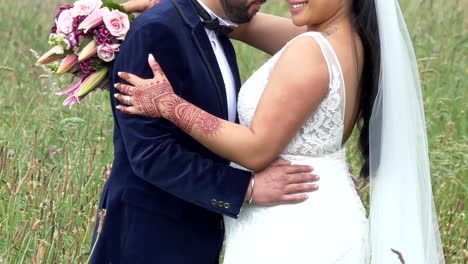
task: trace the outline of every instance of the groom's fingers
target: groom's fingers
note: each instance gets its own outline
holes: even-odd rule
[[[305,165],[290,165],[288,166],[284,166],[284,172],[288,174],[301,173],[308,173],[313,171],[313,167]]]
[[[287,204],[292,204],[299,203],[303,202],[309,198],[310,197],[306,194],[289,194],[283,196],[282,203]]]
[[[320,177],[317,175],[306,173],[298,173],[294,174],[288,174],[287,177],[286,184],[290,184],[311,183],[319,181]]]
[[[125,72],[118,72],[118,75],[121,79],[126,81],[126,82],[131,84],[135,86],[140,83],[144,81],[144,80],[137,76],[133,74]]]
[[[288,194],[298,194],[310,192],[314,192],[314,191],[318,190],[319,186],[315,184],[305,183],[300,183],[298,184],[291,184],[285,187],[285,193]]]

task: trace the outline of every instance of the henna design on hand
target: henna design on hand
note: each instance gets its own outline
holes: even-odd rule
[[[128,94],[126,95],[133,96],[134,94],[134,89],[136,89],[132,86],[126,85],[121,84],[120,87],[120,89],[123,94]]]
[[[153,72],[156,73],[160,74],[160,75],[165,77],[165,75],[160,65],[158,64],[160,63],[154,63],[150,64],[150,66]]]
[[[119,77],[123,80],[128,81],[130,78],[129,74],[125,72],[122,72]]]
[[[204,136],[216,135],[220,130],[222,126],[222,121],[188,102],[174,94],[173,88],[164,73],[160,65],[155,61],[153,56],[149,54],[149,63],[155,77],[150,80],[146,80],[142,83],[137,85],[133,88],[125,86],[121,88],[127,88],[124,92],[133,93],[133,104],[138,110],[138,111],[146,116],[156,118],[165,118],[169,120],[189,135],[196,125]],[[131,76],[127,73],[123,73],[119,76],[127,82]]]
[[[161,82],[152,82],[148,84],[137,85],[134,93],[134,98],[135,106],[137,106],[140,111],[144,112],[146,116],[157,118],[164,117],[159,109],[160,101],[167,96],[173,94],[171,84],[166,80],[165,80]]]

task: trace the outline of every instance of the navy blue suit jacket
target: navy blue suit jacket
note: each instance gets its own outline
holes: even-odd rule
[[[238,216],[251,177],[251,173],[229,167],[228,162],[205,148],[168,121],[137,116],[129,116],[115,110],[116,101],[113,96],[115,90],[111,87],[111,103],[115,120],[114,135],[114,159],[112,171],[102,193],[100,205],[106,212],[100,234],[94,233],[91,263],[110,263],[211,264],[217,263],[224,235],[222,214],[232,217]],[[153,54],[165,72],[177,94],[210,113],[227,120],[227,103],[224,82],[209,40],[197,14],[190,0],[163,0],[160,4],[142,14],[133,22],[110,73],[111,83],[121,82],[116,72],[124,71],[136,74],[144,78],[152,78],[152,72],[147,63],[148,54]],[[228,37],[220,37],[221,42],[235,78],[237,89],[241,86],[234,51]]]

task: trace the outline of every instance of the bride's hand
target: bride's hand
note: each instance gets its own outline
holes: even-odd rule
[[[161,112],[161,105],[164,99],[172,97],[177,97],[174,93],[172,86],[162,70],[158,62],[155,61],[154,57],[150,54],[148,58],[148,61],[154,75],[153,79],[143,79],[135,75],[129,73],[123,72],[118,73],[121,78],[126,81],[129,85],[118,83],[114,85],[117,90],[121,92],[121,94],[117,93],[113,96],[122,104],[115,107],[119,110],[127,114],[134,115],[141,115],[156,118],[164,117],[164,110]]]
[[[122,6],[126,11],[130,13],[135,12],[143,12],[152,7],[160,2],[160,0],[130,0],[122,4]]]

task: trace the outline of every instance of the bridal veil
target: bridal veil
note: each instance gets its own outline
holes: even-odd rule
[[[429,158],[421,87],[416,58],[408,31],[397,0],[375,0],[381,44],[381,69],[378,94],[373,109],[370,125],[370,222],[371,264],[436,264],[445,263],[442,248],[432,194]]]

